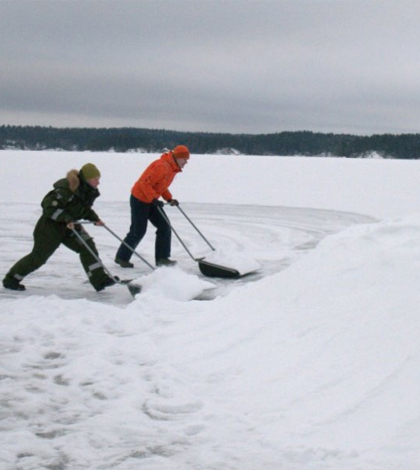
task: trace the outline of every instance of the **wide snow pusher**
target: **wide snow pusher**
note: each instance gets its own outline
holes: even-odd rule
[[[201,273],[205,276],[219,278],[239,278],[259,270],[261,266],[256,261],[247,259],[242,256],[227,255],[216,251],[216,250],[179,205],[176,205],[178,209],[206,243],[211,248],[212,252],[209,256],[198,258],[194,257],[188,248],[171,223],[167,215],[162,208],[158,207],[161,214],[165,219],[173,232],[179,241],[193,261],[197,262]]]

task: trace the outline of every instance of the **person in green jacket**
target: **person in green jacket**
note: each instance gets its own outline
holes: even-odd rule
[[[86,163],[80,171],[72,170],[68,172],[66,178],[60,179],[53,185],[53,189],[44,197],[41,203],[43,212],[34,229],[34,245],[31,253],[19,260],[9,271],[3,279],[3,286],[8,289],[20,291],[25,290],[25,286],[20,282],[28,275],[43,266],[61,244],[79,254],[81,262],[90,282],[96,291],[100,291],[117,282],[107,274],[101,265],[74,233],[72,229],[76,229],[83,239],[93,252],[98,255],[98,251],[92,239],[82,225],[75,222],[82,219],[94,222],[95,225],[104,226],[103,222],[92,208],[94,201],[100,194],[97,188],[100,183],[100,171],[91,163]]]

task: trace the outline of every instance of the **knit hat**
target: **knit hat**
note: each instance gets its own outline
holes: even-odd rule
[[[177,145],[172,151],[173,156],[176,158],[182,158],[189,159],[190,155],[189,149],[186,146],[182,145]]]
[[[86,180],[87,181],[91,179],[97,178],[101,176],[101,174],[97,167],[93,164],[91,163],[87,163],[81,168],[81,172],[82,172]]]

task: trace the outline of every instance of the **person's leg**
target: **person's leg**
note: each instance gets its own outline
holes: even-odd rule
[[[34,245],[32,251],[13,265],[3,280],[3,287],[20,290],[25,288],[19,289],[19,283],[29,274],[40,268],[58,248],[64,238],[66,230],[65,224],[59,224],[45,217],[41,217],[37,223],[33,233],[34,239]]]
[[[146,232],[149,214],[149,211],[152,206],[151,204],[144,203],[132,196],[130,197],[131,217],[131,222],[130,229],[124,240],[134,251],[143,238]],[[129,261],[133,253],[131,250],[122,243],[117,252],[116,256],[116,260],[127,262]]]
[[[73,232],[69,232],[63,241],[63,243],[66,247],[79,254],[80,260],[90,282],[95,289],[96,290],[102,290],[101,288],[104,283],[109,280],[109,276],[98,261],[81,241]],[[78,225],[76,229],[90,249],[99,257],[98,251],[92,238],[82,226]]]
[[[150,210],[149,217],[150,222],[156,227],[155,256],[155,260],[169,259],[171,252],[171,229],[168,223],[165,218],[157,207],[152,206]],[[163,211],[163,207],[159,209]]]

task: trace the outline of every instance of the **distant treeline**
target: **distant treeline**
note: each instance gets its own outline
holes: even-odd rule
[[[268,134],[241,134],[186,132],[132,128],[60,128],[33,126],[16,126],[2,125],[0,129],[0,149],[44,150],[49,149],[77,151],[157,152],[172,148],[179,144],[187,145],[192,153],[201,154],[234,153],[249,155],[295,155],[308,156],[329,155],[355,158],[376,155],[386,158],[407,159],[420,159],[420,134],[387,134],[367,136],[358,136],[346,134],[318,133],[307,131],[283,132]]]

